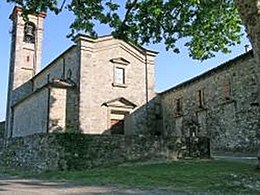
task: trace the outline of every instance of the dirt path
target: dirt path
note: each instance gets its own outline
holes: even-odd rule
[[[156,195],[173,194],[184,194],[180,193],[158,190],[144,191],[136,189],[125,189],[117,187],[85,186],[74,184],[69,183],[49,182],[39,180],[25,179],[20,179],[6,175],[0,174],[0,195],[69,195],[85,195],[91,194],[95,195],[100,194],[108,194],[113,195],[122,194],[128,194],[132,195],[141,194],[141,195],[148,194]]]

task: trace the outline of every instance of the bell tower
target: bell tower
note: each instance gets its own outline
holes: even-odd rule
[[[22,9],[19,7],[15,7],[10,17],[13,23],[11,34],[12,37],[11,42],[10,70],[9,77],[9,89],[13,90],[17,88],[23,84],[30,79],[38,72],[41,65],[42,42],[43,28],[43,21],[46,15],[44,13],[28,15],[28,20],[25,21],[22,16]]]
[[[23,10],[19,7],[15,6],[12,13],[9,18],[12,20],[11,43],[10,61],[9,72],[8,96],[7,100],[6,131],[6,137],[12,136],[12,122],[13,114],[12,116],[13,108],[13,99],[20,94],[15,94],[14,91],[16,89],[32,78],[39,71],[41,64],[42,45],[43,29],[43,21],[47,14],[43,13],[29,14],[27,19],[25,21],[22,15]]]

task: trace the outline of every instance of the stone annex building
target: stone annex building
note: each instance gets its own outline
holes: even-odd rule
[[[259,143],[257,136],[259,126],[259,102],[257,102],[258,84],[255,75],[255,64],[252,52],[246,53],[203,74],[159,94],[154,94],[154,65],[157,52],[145,49],[112,37],[106,36],[95,39],[90,38],[84,35],[78,35],[75,39],[75,44],[65,51],[50,64],[40,71],[43,27],[44,14],[30,15],[28,22],[24,22],[21,16],[22,10],[16,7],[10,17],[13,23],[7,113],[6,124],[6,137],[13,137],[24,136],[36,133],[61,131],[78,131],[89,134],[123,134],[127,135],[142,134],[169,136],[207,136],[211,138],[214,151],[228,150],[255,153]]]

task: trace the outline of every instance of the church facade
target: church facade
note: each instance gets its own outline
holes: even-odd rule
[[[157,52],[148,50],[109,36],[93,39],[84,35],[78,35],[75,39],[75,45],[73,45],[42,70],[39,72],[41,57],[41,49],[43,28],[44,14],[33,15],[29,15],[29,21],[25,22],[21,17],[22,10],[16,6],[11,16],[13,23],[11,55],[7,112],[6,137],[11,137],[24,136],[36,133],[70,131],[78,130],[79,132],[91,134],[113,133],[120,134],[125,134],[125,127],[124,118],[154,97],[154,62]]]

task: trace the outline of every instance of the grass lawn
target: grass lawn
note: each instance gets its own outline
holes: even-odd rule
[[[75,171],[47,172],[35,175],[26,176],[41,179],[78,182],[88,185],[117,185],[125,187],[147,189],[164,189],[177,191],[198,192],[240,193],[247,193],[260,194],[260,171],[255,169],[255,166],[250,164],[234,162],[214,161],[180,161],[176,162],[155,164],[129,164],[118,166],[103,168],[99,168],[83,171]]]

